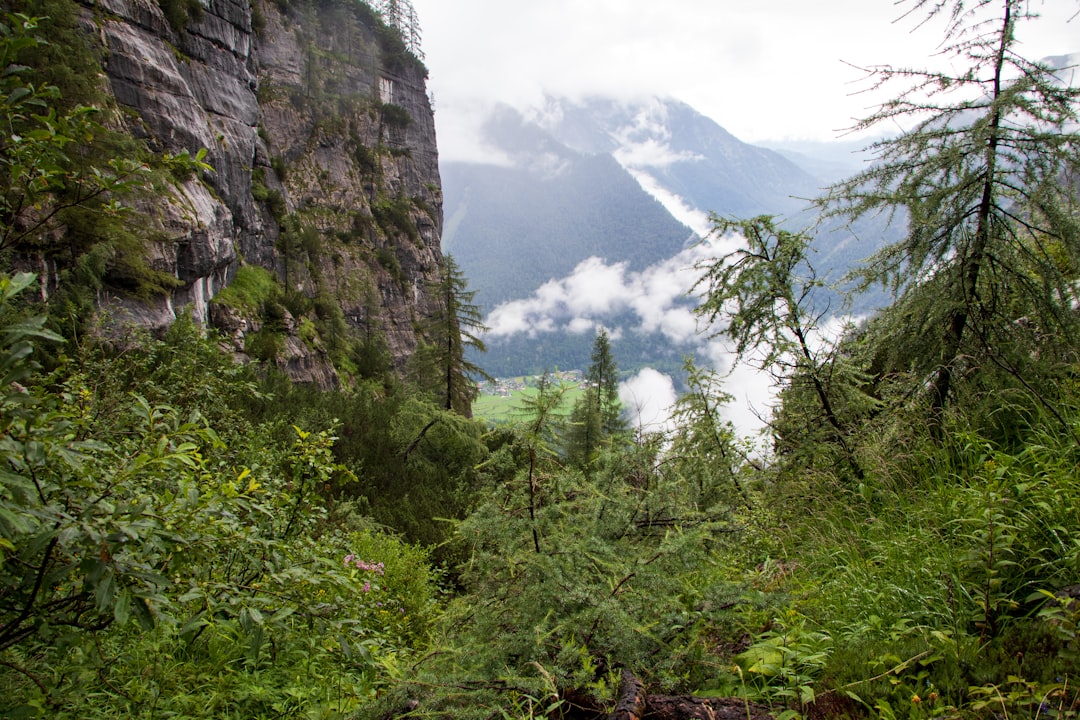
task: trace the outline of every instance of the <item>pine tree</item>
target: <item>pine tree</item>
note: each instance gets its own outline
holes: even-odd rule
[[[911,129],[871,145],[877,159],[863,172],[831,189],[818,203],[829,214],[855,218],[878,211],[906,211],[907,237],[880,250],[861,270],[866,282],[886,282],[903,296],[916,292],[938,294],[930,306],[941,330],[939,343],[925,364],[932,423],[937,426],[966,358],[993,357],[1019,312],[1032,315],[1046,337],[1070,335],[1075,294],[1071,282],[1080,253],[1080,236],[1075,209],[1080,136],[1075,131],[1080,90],[1062,81],[1046,63],[1029,61],[1018,54],[1017,25],[1037,16],[1023,0],[908,0],[906,17],[915,14],[948,22],[941,55],[950,59],[949,70],[933,71],[882,66],[870,70],[874,89],[896,80],[908,86],[856,126],[855,130],[914,122]]]
[[[600,418],[601,430],[607,436],[625,429],[625,424],[622,418],[622,408],[618,392],[618,368],[611,347],[607,331],[602,327],[595,340],[591,356],[591,363],[587,376],[590,387],[594,389],[594,403]]]
[[[761,216],[747,220],[729,220],[713,216],[713,232],[719,236],[734,232],[744,238],[744,245],[723,256],[698,265],[705,271],[695,288],[705,294],[696,314],[721,327],[712,336],[724,336],[735,343],[736,358],[771,374],[776,382],[786,389],[806,387],[806,395],[814,399],[802,414],[808,427],[828,429],[828,441],[836,444],[852,474],[861,480],[863,472],[851,449],[849,424],[835,401],[838,395],[857,395],[849,368],[836,359],[833,346],[819,337],[821,312],[813,306],[814,293],[823,286],[808,260],[810,236],[778,228],[773,217]],[[852,404],[867,405],[868,399]]]
[[[420,60],[424,59],[421,47],[421,31],[418,16],[411,0],[377,0],[374,7],[381,15],[384,22],[398,31],[408,50]]]
[[[471,404],[477,394],[477,379],[491,379],[480,366],[467,359],[467,351],[486,352],[486,347],[480,336],[487,329],[483,322],[480,308],[472,302],[476,292],[467,289],[467,282],[453,257],[446,255],[438,277],[431,287],[432,296],[438,299],[439,309],[432,318],[425,334],[427,339],[418,349],[413,361],[413,376],[418,385],[431,390],[445,409],[454,411],[466,417],[471,417]]]
[[[582,467],[591,463],[603,443],[627,428],[622,416],[622,408],[618,393],[618,370],[606,330],[601,328],[595,340],[591,356],[591,364],[587,372],[585,393],[576,403],[571,415],[571,428],[568,439],[567,453],[571,460]]]

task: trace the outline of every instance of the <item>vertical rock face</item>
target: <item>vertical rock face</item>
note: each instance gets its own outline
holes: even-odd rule
[[[245,264],[270,270],[283,286],[275,302],[284,306],[273,328],[283,339],[268,356],[298,379],[328,385],[337,381],[331,357],[343,334],[362,338],[378,331],[385,338],[394,363],[400,368],[416,347],[419,327],[434,307],[427,286],[438,274],[442,209],[434,125],[422,64],[404,50],[399,37],[358,0],[206,0],[84,0],[83,23],[106,48],[104,71],[128,129],[159,152],[205,151],[213,171],[180,183],[170,197],[157,198],[147,213],[155,230],[154,266],[173,273],[181,284],[171,295],[148,303],[113,297],[108,302],[119,315],[152,327],[168,324],[183,305],[199,320],[217,325],[234,339],[238,352],[250,352],[250,335],[268,328],[267,313],[232,307],[215,297]]]

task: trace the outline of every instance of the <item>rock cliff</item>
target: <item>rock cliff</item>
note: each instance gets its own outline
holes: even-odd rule
[[[176,277],[178,286],[162,297],[138,300],[115,293],[103,299],[113,315],[157,329],[171,322],[182,307],[190,307],[196,319],[217,327],[233,340],[237,352],[277,363],[298,380],[334,385],[340,368],[350,363],[348,344],[358,338],[380,336],[398,369],[411,354],[435,301],[427,292],[441,261],[442,202],[433,115],[425,87],[426,69],[363,2],[350,0],[81,0],[80,22],[104,49],[102,66],[124,126],[156,152],[196,152],[203,147],[212,170],[186,180],[144,209],[155,238],[150,262]],[[222,290],[244,273],[258,270],[276,281],[251,303]]]

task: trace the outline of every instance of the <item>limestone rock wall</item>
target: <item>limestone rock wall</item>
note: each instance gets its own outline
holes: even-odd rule
[[[393,34],[358,0],[209,0],[187,4],[188,20],[179,27],[170,24],[157,0],[83,0],[83,24],[104,44],[107,80],[129,130],[159,152],[205,151],[213,170],[183,183],[168,197],[155,198],[150,215],[163,242],[156,242],[152,261],[181,280],[179,289],[150,303],[114,296],[107,300],[116,315],[156,328],[169,323],[181,307],[189,307],[199,321],[219,324],[243,354],[247,335],[263,326],[264,317],[237,318],[235,311],[215,306],[214,298],[245,262],[275,272],[291,299],[292,316],[277,363],[299,379],[326,385],[337,381],[326,349],[336,338],[299,338],[289,333],[307,318],[309,327],[346,326],[356,333],[382,332],[395,364],[400,368],[415,348],[419,329],[434,307],[427,288],[441,261],[442,202],[433,114],[427,94],[424,67],[395,44]]]

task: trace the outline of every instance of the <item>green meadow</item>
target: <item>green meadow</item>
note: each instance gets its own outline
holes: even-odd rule
[[[474,418],[482,419],[492,424],[502,424],[511,422],[519,417],[523,411],[525,399],[535,397],[537,392],[536,387],[531,386],[517,390],[513,390],[509,396],[490,394],[481,394],[473,401],[472,408]],[[570,414],[577,399],[582,396],[584,391],[578,386],[571,386],[566,390],[560,410],[566,415]],[[533,382],[536,378],[529,378],[527,382]]]

